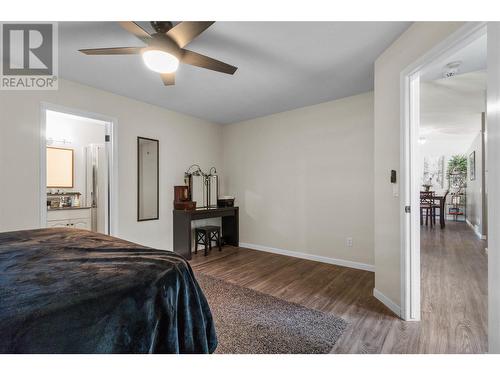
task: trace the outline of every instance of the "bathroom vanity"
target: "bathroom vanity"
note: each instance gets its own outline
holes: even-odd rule
[[[61,208],[51,208],[47,210],[47,228],[60,227],[69,227],[73,228],[91,230],[92,227],[91,222],[91,207],[63,207]]]

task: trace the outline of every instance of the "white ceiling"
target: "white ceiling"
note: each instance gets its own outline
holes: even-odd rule
[[[239,70],[232,76],[181,64],[177,74],[175,87],[164,87],[158,75],[145,68],[140,56],[86,56],[76,51],[82,48],[141,46],[141,42],[113,22],[64,22],[59,24],[59,72],[61,77],[222,124],[232,123],[365,92],[373,89],[373,64],[376,58],[409,26],[410,22],[217,22],[186,47],[195,51],[237,66]]]
[[[438,61],[428,68],[426,70],[421,76],[421,80],[427,81],[439,79],[444,77],[443,74],[446,70],[446,66],[448,63],[460,61],[461,63],[458,74],[463,74],[476,71],[485,70],[487,65],[487,36],[485,34],[457,52],[449,56],[442,60]]]
[[[481,112],[486,111],[486,76],[487,54],[487,36],[483,35],[452,55],[443,58],[437,61],[425,70],[421,76],[421,122],[420,135],[432,143],[443,145],[443,142],[458,145],[465,151],[470,145],[479,132],[481,124]],[[446,69],[446,63],[461,61],[457,75],[449,78],[442,78]]]
[[[420,125],[420,135],[428,140],[435,140],[460,141],[470,144],[480,130],[481,122],[481,112],[486,111],[486,70],[458,75],[450,78],[444,78],[428,82],[421,82],[421,97],[420,110],[421,114]]]

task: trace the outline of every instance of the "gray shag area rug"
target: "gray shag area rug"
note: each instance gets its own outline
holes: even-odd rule
[[[275,297],[229,283],[203,274],[197,273],[196,277],[209,303],[214,318],[218,341],[217,354],[318,354],[329,353],[347,326],[346,321],[333,315],[310,309],[303,306],[285,301]]]

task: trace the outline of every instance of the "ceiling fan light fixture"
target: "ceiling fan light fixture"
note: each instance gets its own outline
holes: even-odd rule
[[[158,73],[171,73],[175,72],[178,68],[179,64],[179,59],[174,55],[158,49],[145,49],[142,53],[142,57],[145,64],[149,69]]]
[[[136,55],[140,54],[147,68],[161,75],[161,80],[165,86],[174,86],[176,81],[175,73],[181,63],[231,75],[233,75],[238,68],[207,56],[185,49],[185,46],[211,26],[216,21],[184,21],[174,24],[168,21],[154,21],[150,23],[156,32],[151,34],[135,22],[131,21],[119,22],[123,28],[147,45],[143,47],[121,47],[80,49],[79,51],[86,55]]]

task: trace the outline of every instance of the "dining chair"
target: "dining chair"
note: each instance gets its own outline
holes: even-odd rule
[[[436,209],[439,209],[439,213],[441,228],[445,227],[444,226],[444,216],[443,218],[441,217],[445,215],[445,207],[447,195],[449,194],[449,190],[448,189],[444,195],[445,196],[439,197],[439,204],[436,204],[437,197],[435,195],[434,198],[433,208],[432,219],[435,225],[436,223],[436,218],[437,214]]]
[[[435,192],[431,191],[426,191],[424,192],[420,192],[420,224],[423,225],[423,214],[425,210],[425,224],[427,227],[429,220],[430,216],[430,225],[432,228],[433,224],[434,198]]]

